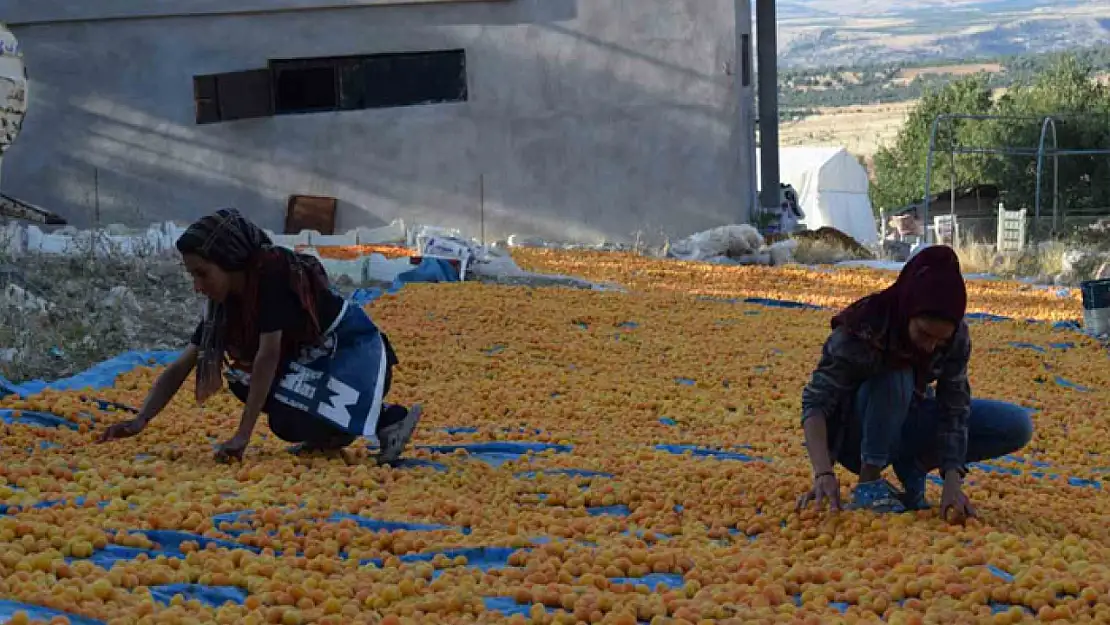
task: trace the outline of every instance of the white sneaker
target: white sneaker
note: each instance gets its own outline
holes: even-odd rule
[[[391,464],[400,459],[402,453],[412,437],[418,422],[422,414],[422,407],[418,404],[409,409],[404,419],[383,428],[379,434],[380,451],[378,457],[378,464]]]

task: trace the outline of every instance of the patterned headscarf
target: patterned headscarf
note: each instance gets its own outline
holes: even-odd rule
[[[236,366],[249,370],[259,345],[258,322],[259,283],[262,279],[287,281],[293,292],[297,295],[306,314],[305,327],[283,331],[283,355],[289,355],[304,345],[318,343],[322,336],[316,309],[317,295],[329,288],[326,272],[316,258],[273,245],[266,232],[245,218],[235,209],[222,209],[199,220],[189,227],[175,244],[180,253],[197,255],[228,272],[244,272],[245,289],[238,297],[221,303],[210,300],[206,302],[196,377],[196,399],[201,404],[222,388],[224,367],[229,355]]]

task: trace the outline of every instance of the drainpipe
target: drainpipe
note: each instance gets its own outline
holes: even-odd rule
[[[777,48],[775,0],[756,0],[759,112],[761,183],[760,204],[765,209],[778,209],[780,202],[780,181],[779,158],[777,80]]]

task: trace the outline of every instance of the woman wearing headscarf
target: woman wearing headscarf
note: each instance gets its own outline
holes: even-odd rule
[[[196,371],[196,400],[201,404],[220,390],[226,375],[230,390],[245,404],[238,429],[230,439],[217,447],[217,460],[242,459],[260,413],[267,412],[270,429],[283,441],[300,443],[303,451],[335,450],[351,444],[361,435],[376,435],[381,445],[379,462],[394,463],[411,438],[421,411],[383,403],[397,361],[388,341],[362,309],[347,302],[330,288],[326,272],[316,258],[273,245],[263,230],[232,209],[223,209],[192,224],[175,244],[198,292],[207,298],[204,316],[185,351],[160,375],[136,418],[109,427],[100,438],[105,441],[137,435],[167,404],[195,367]]]
[[[839,484],[833,469],[834,461],[860,477],[852,493],[852,507],[884,512],[926,509],[925,486],[928,471],[938,470],[943,480],[941,516],[955,522],[976,515],[961,486],[967,463],[1003,456],[1023,448],[1032,438],[1032,422],[1027,409],[1003,402],[972,399],[968,376],[971,342],[965,316],[967,297],[958,259],[950,247],[936,246],[923,249],[906,264],[893,286],[857,301],[835,316],[818,364],[802,394],[803,425],[814,474],[813,487],[799,500],[799,507],[827,500],[831,508],[840,509]],[[904,489],[899,493],[881,474],[890,465]]]

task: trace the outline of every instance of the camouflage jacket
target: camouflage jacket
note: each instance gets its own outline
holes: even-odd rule
[[[825,342],[819,362],[802,394],[803,421],[814,415],[824,415],[828,424],[830,449],[835,460],[852,408],[856,391],[862,383],[887,369],[888,360],[884,346],[836,329]],[[967,371],[971,350],[971,342],[967,325],[962,321],[951,341],[934,355],[925,384],[929,386],[935,383],[935,398],[939,405],[941,422],[938,431],[937,450],[940,454],[940,467],[943,472],[951,469],[964,470],[967,447],[967,425],[970,412],[971,392]]]

